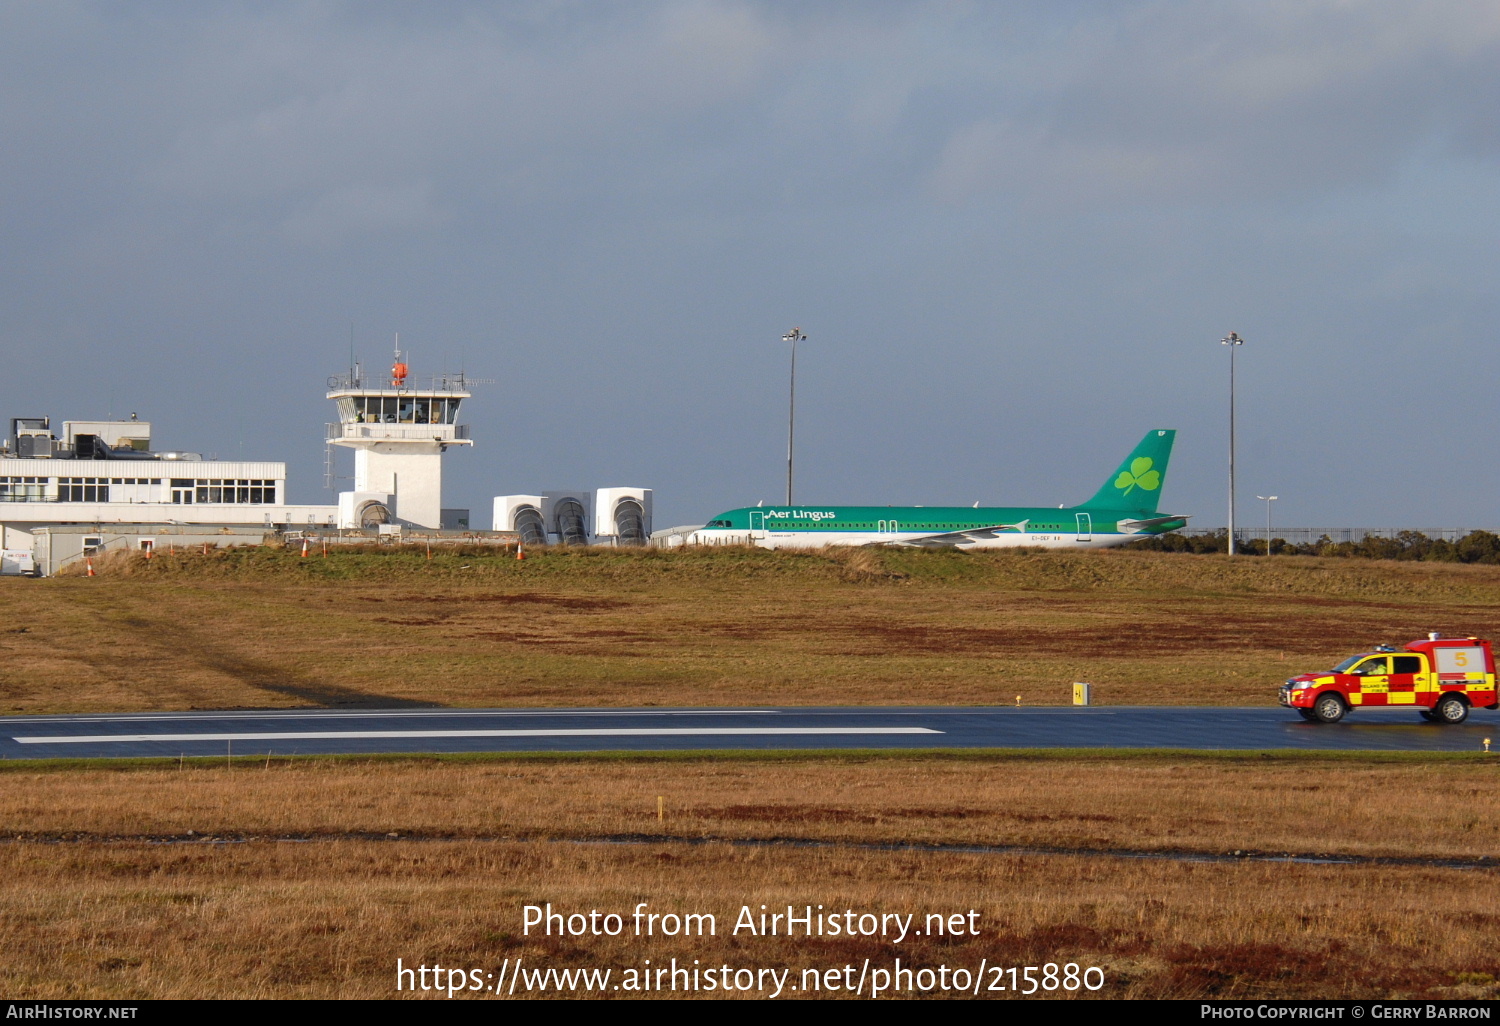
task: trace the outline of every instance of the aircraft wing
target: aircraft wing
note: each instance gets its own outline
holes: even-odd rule
[[[1175,521],[1184,521],[1189,519],[1189,515],[1169,515],[1145,519],[1129,520],[1122,520],[1117,523],[1118,530],[1122,533],[1130,534],[1139,533],[1152,527]]]
[[[961,530],[918,535],[905,535],[890,539],[904,544],[951,541],[955,542],[968,538],[977,540],[994,537],[996,532],[1008,530],[1024,530],[1027,522],[1022,521],[1014,524],[1002,524],[973,527]],[[882,544],[882,540],[875,540],[866,544]]]

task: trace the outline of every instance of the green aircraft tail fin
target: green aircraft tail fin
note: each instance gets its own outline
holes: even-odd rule
[[[1175,430],[1157,429],[1149,431],[1085,507],[1153,512],[1157,509],[1175,436]]]

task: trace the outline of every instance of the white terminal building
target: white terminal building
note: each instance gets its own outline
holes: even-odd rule
[[[399,354],[389,376],[367,382],[358,365],[346,376],[330,378],[327,397],[335,402],[339,422],[328,425],[327,444],[355,450],[353,490],[338,493],[336,504],[297,504],[287,501],[285,462],[215,460],[193,451],[154,449],[149,420],[62,421],[56,428],[48,417],[13,417],[9,436],[0,442],[0,572],[49,574],[67,563],[100,551],[260,543],[268,534],[349,532],[399,536],[403,530],[473,536],[467,511],[442,506],[442,457],[449,447],[472,445],[467,425],[458,424],[460,406],[471,394],[462,375],[434,378],[427,388],[414,385]],[[525,544],[645,544],[650,535],[651,491],[643,488],[612,488],[595,491],[567,490],[495,499],[493,531],[516,534]]]

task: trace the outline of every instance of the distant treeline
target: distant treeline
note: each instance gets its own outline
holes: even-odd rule
[[[1495,564],[1500,563],[1500,535],[1488,531],[1476,530],[1454,541],[1435,539],[1416,531],[1400,531],[1393,537],[1368,536],[1359,541],[1333,541],[1326,534],[1311,543],[1297,544],[1273,537],[1268,548],[1271,555],[1289,555]],[[1212,534],[1188,536],[1169,533],[1129,543],[1123,548],[1136,550],[1201,554],[1227,552],[1227,531],[1220,530]],[[1236,551],[1249,555],[1267,555],[1267,541],[1263,538],[1238,541]]]

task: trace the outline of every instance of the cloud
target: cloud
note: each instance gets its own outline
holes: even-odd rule
[[[217,99],[185,118],[175,140],[143,174],[149,187],[207,204],[281,204],[293,224],[366,202],[374,181],[424,181],[429,200],[448,189],[474,192],[567,178],[579,161],[644,143],[667,126],[733,100],[752,89],[774,56],[771,37],[752,6],[730,3],[681,2],[630,8],[631,16],[604,16],[583,31],[564,31],[536,8],[519,22],[490,7],[467,19],[435,19],[415,25],[368,15],[350,21],[337,6],[321,17],[287,18],[280,9],[255,9],[257,24],[232,31],[218,25],[203,29],[202,40],[217,56],[179,71]],[[557,5],[556,19],[564,21],[572,5]]]
[[[1220,432],[1217,340],[1232,326],[1261,348],[1246,354],[1247,396],[1283,403],[1274,449],[1300,452],[1307,496],[1377,465],[1381,431],[1431,439],[1430,410],[1348,429],[1348,442],[1326,443],[1324,428],[1349,418],[1314,392],[1378,390],[1393,366],[1467,366],[1453,410],[1482,405],[1496,305],[1494,159],[1500,152],[1500,6],[1468,0],[1100,0],[1072,4],[929,0],[639,0],[191,3],[0,3],[0,291],[25,408],[107,407],[121,368],[149,368],[130,389],[211,450],[239,418],[266,452],[306,455],[320,418],[313,365],[340,359],[354,320],[359,343],[400,330],[435,363],[458,350],[482,373],[517,370],[470,408],[479,437],[465,501],[575,476],[585,459],[661,488],[659,498],[706,514],[776,481],[784,366],[763,346],[797,322],[807,327],[808,471],[847,497],[969,493],[997,471],[989,438],[1019,436],[1061,408],[1079,440],[1135,421],[1180,425],[1185,448]],[[1173,493],[1218,508],[1217,464],[1199,473],[1186,455]],[[1059,473],[1079,452],[1066,438],[1027,449],[1036,475]],[[1431,444],[1457,448],[1446,467],[1483,461],[1482,437],[1455,429]],[[1473,488],[1463,483],[1392,499],[1464,509]],[[959,439],[942,459],[890,439],[930,437],[937,423]],[[303,419],[265,421],[267,393]],[[310,482],[322,469],[315,455],[293,468]],[[239,387],[214,390],[230,368]]]
[[[1122,19],[1115,8],[1075,25],[1053,55],[1059,69],[1045,89],[1018,103],[1008,95],[1000,109],[955,128],[942,149],[929,182],[934,194],[948,200],[1004,192],[1044,203],[1251,201],[1388,182],[1413,155],[1432,146],[1491,159],[1499,150],[1491,112],[1500,94],[1500,7],[1457,0],[1417,5],[1394,2],[1246,2],[1209,5],[1166,0],[1137,6]]]
[[[301,244],[330,247],[362,234],[395,230],[418,231],[439,227],[449,218],[434,205],[430,183],[422,182],[405,185],[381,186],[363,183],[334,189],[323,194],[283,221],[280,228],[286,237]]]

